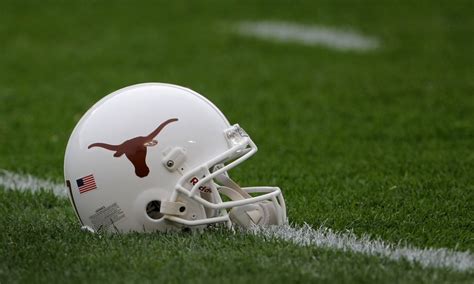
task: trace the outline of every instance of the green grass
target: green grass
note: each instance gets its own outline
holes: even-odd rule
[[[261,282],[300,282],[305,283],[316,280],[329,283],[339,282],[362,283],[387,281],[392,282],[433,283],[469,281],[469,276],[444,270],[422,269],[404,262],[394,262],[358,254],[346,253],[311,247],[301,247],[273,239],[267,239],[264,243],[260,237],[244,234],[234,234],[226,230],[215,230],[202,234],[141,234],[119,235],[95,235],[78,231],[76,220],[67,200],[59,200],[49,193],[27,194],[0,191],[0,213],[6,217],[1,219],[0,226],[7,231],[1,235],[2,246],[0,252],[4,258],[0,272],[1,283],[24,282],[62,283],[67,282],[161,282],[209,283],[238,282],[250,283]]]
[[[400,3],[368,1],[364,3],[339,1],[284,3],[199,2],[149,3],[118,2],[114,5],[90,2],[65,3],[58,1],[29,2],[5,1],[0,4],[0,168],[61,180],[62,159],[69,134],[81,115],[97,100],[111,91],[130,84],[153,81],[174,83],[190,87],[208,97],[234,122],[244,127],[260,148],[256,156],[231,173],[242,184],[274,184],[283,188],[290,220],[298,224],[324,225],[339,231],[351,229],[357,234],[368,233],[394,243],[401,241],[420,247],[444,247],[474,251],[474,151],[474,54],[474,6],[468,1]],[[46,193],[34,195],[0,191],[0,283],[21,282],[105,281],[124,282],[219,282],[225,280],[275,282],[293,281],[354,282],[473,282],[473,274],[427,269],[377,258],[314,248],[302,248],[274,240],[263,242],[258,238],[218,231],[199,235],[165,235],[93,236],[79,232],[69,204]],[[230,32],[230,26],[237,21],[269,19],[344,27],[349,26],[380,39],[381,49],[369,53],[339,52],[323,48],[274,43],[241,37]]]

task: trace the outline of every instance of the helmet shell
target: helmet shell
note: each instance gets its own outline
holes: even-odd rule
[[[66,150],[64,164],[64,173],[71,201],[82,224],[94,229],[124,232],[133,231],[150,231],[175,229],[177,225],[162,218],[154,219],[147,214],[147,208],[153,200],[161,201],[169,199],[181,175],[179,171],[168,171],[163,160],[164,156],[170,149],[178,147],[186,151],[186,160],[182,167],[194,168],[227,150],[229,146],[224,135],[224,130],[230,127],[229,122],[219,109],[208,100],[192,90],[175,85],[159,83],[146,83],[127,87],[111,93],[92,106],[80,120],[71,135]],[[186,214],[182,217],[186,219],[204,218],[206,213],[202,205],[183,196],[177,199],[187,203]],[[151,141],[148,136],[162,124],[168,121]]]

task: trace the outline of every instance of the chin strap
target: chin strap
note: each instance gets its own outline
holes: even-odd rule
[[[278,225],[277,211],[273,202],[269,201],[262,201],[256,203],[239,206],[232,208],[229,214],[232,223],[242,227],[247,228],[257,225],[259,226]],[[218,192],[235,201],[253,197],[245,191],[225,173],[216,176],[215,180],[221,185],[217,186]]]
[[[263,201],[257,203],[241,206],[236,207],[231,210],[229,214],[231,219],[233,223],[245,228],[248,228],[256,225],[261,226],[278,225],[277,215],[276,211],[275,206],[272,202],[268,201]]]

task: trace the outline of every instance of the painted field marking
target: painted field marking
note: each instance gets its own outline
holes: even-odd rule
[[[385,257],[392,260],[397,261],[405,260],[411,263],[417,263],[426,268],[446,268],[458,271],[469,271],[474,269],[474,255],[468,251],[462,252],[446,248],[425,248],[423,249],[410,246],[404,246],[391,244],[379,239],[373,239],[366,235],[360,237],[350,232],[334,232],[331,228],[322,227],[315,229],[306,224],[301,227],[297,227],[289,225],[268,227],[256,227],[251,229],[250,233],[258,235],[264,238],[275,238],[290,242],[300,246],[312,246],[332,249],[359,253],[372,256]],[[49,190],[59,197],[67,197],[67,190],[65,186],[61,184],[55,183],[50,180],[40,179],[30,175],[23,175],[4,170],[0,170],[0,185],[8,190],[30,191]]]
[[[272,21],[259,21],[255,22],[239,22],[234,30],[241,35],[280,42],[295,43],[312,46],[321,45],[333,49],[344,51],[369,51],[377,49],[380,45],[379,40],[374,37],[366,36],[350,29],[344,29],[315,25],[304,25],[290,22]]]
[[[404,260],[413,263],[417,263],[426,268],[447,268],[459,271],[468,271],[474,269],[474,256],[469,251],[461,252],[446,248],[426,248],[422,249],[411,246],[404,246],[391,244],[379,239],[370,238],[367,234],[361,237],[357,236],[351,232],[334,232],[331,228],[322,227],[315,229],[306,224],[301,227],[295,227],[290,225],[267,227],[256,227],[251,230],[252,233],[263,236],[267,238],[275,238],[290,242],[300,246],[312,246],[359,253],[372,256],[384,257],[396,261]]]
[[[53,192],[56,196],[63,197],[67,197],[67,189],[65,185],[56,183],[50,180],[37,178],[29,174],[23,175],[0,169],[0,186],[2,186],[6,189],[11,190],[26,191],[30,191],[34,192],[42,190],[49,190]]]

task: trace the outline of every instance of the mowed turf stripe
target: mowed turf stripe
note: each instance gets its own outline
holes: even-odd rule
[[[409,246],[403,246],[391,244],[379,239],[372,239],[368,236],[359,237],[350,232],[334,232],[330,228],[322,227],[315,229],[306,224],[301,227],[289,225],[269,227],[256,227],[248,232],[259,235],[265,238],[275,238],[290,242],[302,246],[312,246],[359,253],[367,255],[383,257],[397,261],[407,261],[414,264],[418,264],[426,268],[446,268],[458,271],[468,271],[474,269],[474,257],[469,251],[463,252],[445,248],[428,248],[422,249]],[[31,175],[23,175],[4,170],[0,170],[0,185],[6,189],[11,190],[28,191],[51,190],[57,197],[67,197],[67,188],[63,185],[47,180],[37,178]]]
[[[289,22],[269,21],[260,21],[256,22],[242,22],[238,24],[235,30],[241,35],[280,42],[295,43],[304,45],[315,46],[317,45],[342,51],[370,51],[378,48],[380,44],[376,38],[363,35],[357,32],[348,29],[344,30],[325,26],[311,25],[303,25]]]

